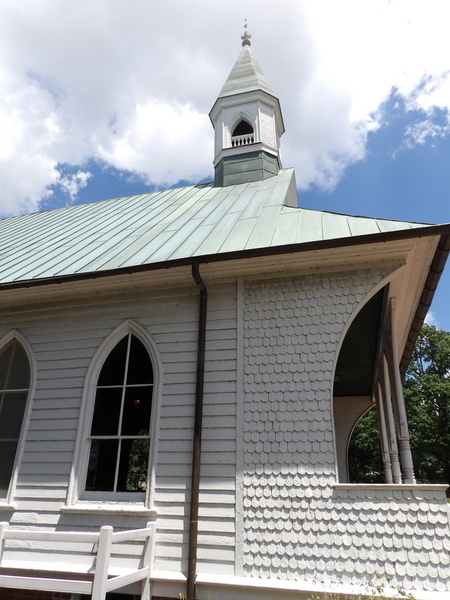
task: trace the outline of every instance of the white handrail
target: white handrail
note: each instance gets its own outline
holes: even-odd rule
[[[133,539],[145,538],[149,537],[152,532],[151,526],[146,528],[133,530],[129,530],[118,532],[114,532],[112,535],[112,543],[116,543],[126,541]]]
[[[95,543],[99,541],[99,533],[95,532],[58,532],[38,531],[18,530],[7,528],[4,532],[3,539],[47,541],[62,542],[88,542]],[[5,523],[1,523],[2,526]]]
[[[231,143],[232,147],[235,147],[245,145],[253,144],[255,138],[253,133],[250,134],[248,134],[233,136],[231,138]]]
[[[69,580],[41,577],[25,577],[14,575],[0,575],[0,587],[43,590],[73,593],[92,593],[92,600],[104,600],[106,593],[134,582],[142,581],[142,599],[146,600],[150,599],[150,575],[153,557],[155,523],[148,523],[146,528],[116,532],[109,525],[101,527],[99,533],[79,532],[56,532],[20,530],[9,527],[9,522],[0,522],[0,568],[2,561],[2,556],[6,540],[28,540],[52,542],[98,542],[98,547],[95,559],[95,569],[92,583],[84,580]],[[145,538],[145,540],[139,568],[125,575],[110,577],[108,573],[110,560],[113,544]]]

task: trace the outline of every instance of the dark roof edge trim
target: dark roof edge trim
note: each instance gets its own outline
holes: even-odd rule
[[[446,233],[441,237],[429,270],[428,274],[411,327],[400,364],[400,371],[402,378],[405,374],[408,366],[415,346],[416,341],[423,324],[445,265],[450,251],[450,234]]]
[[[322,240],[317,241],[243,250],[177,259],[127,267],[120,267],[115,269],[57,276],[46,278],[26,280],[0,284],[0,290],[27,288],[93,279],[151,271],[161,270],[187,266],[191,267],[193,262],[204,264],[279,255],[365,245],[367,244],[384,243],[400,240],[425,237],[450,235],[450,224],[436,225],[350,237]]]

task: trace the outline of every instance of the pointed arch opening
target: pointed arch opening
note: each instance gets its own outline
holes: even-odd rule
[[[157,349],[147,330],[130,318],[113,330],[98,348],[90,364],[86,375],[74,457],[72,466],[66,505],[61,510],[68,513],[80,513],[101,512],[153,516],[155,511],[149,507],[153,497],[155,437],[158,408],[160,363]]]
[[[241,119],[234,128],[232,132],[231,141],[232,147],[235,147],[254,143],[255,138],[254,133],[254,129],[252,125],[245,119]]]
[[[154,376],[151,358],[142,341],[133,333],[129,331],[113,348],[104,362],[97,381],[94,404],[89,436],[89,456],[85,487],[86,492],[108,492],[145,493],[147,487],[148,465],[150,446],[150,426],[153,398]]]
[[[0,349],[0,500],[7,498],[13,476],[14,469],[17,459],[19,445],[31,384],[31,367],[28,355],[24,347],[16,337],[11,337]]]

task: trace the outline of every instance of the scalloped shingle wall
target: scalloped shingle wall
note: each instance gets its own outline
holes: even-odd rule
[[[245,537],[243,562],[245,574],[255,577],[331,582],[360,583],[377,574],[389,576],[406,588],[437,590],[450,589],[449,555],[450,541],[447,510],[441,493],[423,491],[415,495],[409,490],[380,490],[375,493],[362,489],[334,489],[336,481],[331,398],[333,369],[338,344],[347,320],[364,297],[390,270],[389,265],[381,269],[367,269],[347,273],[246,282],[244,293],[244,483],[243,496]]]

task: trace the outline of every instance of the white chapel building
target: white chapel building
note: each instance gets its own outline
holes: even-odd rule
[[[306,209],[299,206],[294,170],[281,165],[280,144],[284,126],[280,104],[252,52],[249,33],[244,33],[241,53],[210,113],[215,135],[214,182],[8,218],[0,222],[0,600],[33,600],[126,598],[208,600],[302,600],[327,591],[355,596],[375,577],[401,587],[419,600],[450,599],[450,527],[444,485],[420,485],[415,482],[401,380],[450,249],[450,226],[382,220]],[[378,411],[385,484],[349,483],[347,449],[355,423],[373,405]]]

